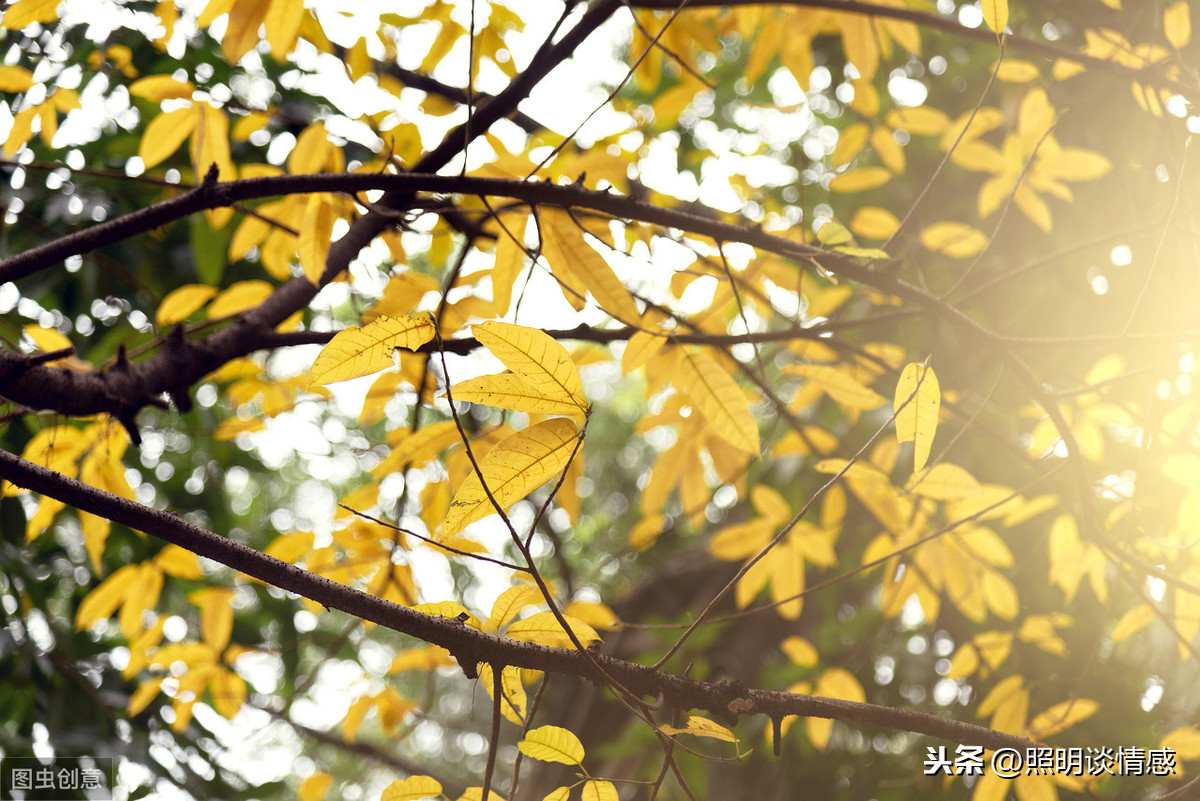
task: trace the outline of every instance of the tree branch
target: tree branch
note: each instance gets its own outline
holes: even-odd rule
[[[1033,741],[972,724],[912,710],[799,694],[747,688],[736,682],[702,682],[609,656],[526,643],[481,632],[455,620],[427,615],[327,579],[196,526],[179,517],[99,490],[0,449],[0,479],[58,500],[74,508],[95,514],[181,547],[263,581],[360,618],[450,650],[462,667],[472,670],[478,662],[488,661],[496,671],[507,665],[581,677],[598,683],[603,680],[598,668],[641,697],[660,697],[675,709],[703,709],[731,723],[750,714],[810,716],[881,726],[989,748],[1025,749],[1034,745]]]

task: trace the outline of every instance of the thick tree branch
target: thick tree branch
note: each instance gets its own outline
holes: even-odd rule
[[[426,615],[319,576],[189,523],[184,519],[99,490],[0,449],[0,479],[59,500],[74,508],[95,514],[181,547],[263,581],[360,618],[449,650],[466,670],[473,671],[477,662],[489,661],[497,671],[505,664],[601,681],[597,666],[634,694],[657,698],[680,710],[702,709],[732,723],[746,715],[765,714],[773,718],[791,715],[818,717],[886,727],[984,747],[1025,749],[1034,745],[1031,740],[923,712],[814,696],[747,688],[736,682],[704,682],[670,674],[610,656],[542,646],[499,637],[467,627],[457,620]]]

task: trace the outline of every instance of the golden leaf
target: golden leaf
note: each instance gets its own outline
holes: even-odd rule
[[[271,0],[236,0],[230,12],[221,48],[230,65],[234,65],[259,42],[259,30],[266,17]]]
[[[160,114],[149,122],[140,141],[138,155],[142,159],[144,168],[149,169],[157,165],[174,153],[192,133],[197,123],[198,115],[197,105],[192,105]]]
[[[273,288],[269,283],[255,279],[235,282],[213,299],[208,309],[208,319],[217,319],[240,313],[255,307],[272,294]]]
[[[157,325],[172,325],[185,319],[215,296],[219,290],[214,287],[198,284],[189,284],[177,288],[168,294],[159,306],[155,316]]]
[[[814,382],[837,402],[853,409],[868,410],[877,408],[887,402],[885,398],[857,381],[844,369],[837,366],[805,364],[791,364],[784,367],[785,372],[806,378]]]
[[[509,436],[494,446],[480,462],[479,469],[497,505],[504,510],[538,488],[565,468],[578,438],[578,432],[574,423],[566,418],[551,418]],[[480,481],[479,473],[471,472],[457,490],[437,540],[442,543],[454,536],[470,523],[495,513],[496,509]]]
[[[529,383],[512,372],[469,379],[454,385],[449,392],[455,401],[472,402],[526,413],[558,415],[581,415],[582,411],[576,401],[543,396]]]
[[[432,339],[436,332],[431,314],[426,311],[394,318],[383,315],[360,329],[354,325],[337,333],[319,354],[310,371],[310,379],[312,383],[321,385],[367,375],[392,366],[392,352],[396,347],[414,351]]]
[[[588,407],[576,366],[565,348],[551,337],[540,330],[507,323],[493,321],[471,326],[476,338],[510,370],[529,384],[541,397],[572,405],[577,413],[586,412]]]
[[[418,801],[418,799],[433,798],[442,795],[442,785],[430,776],[422,775],[416,775],[403,780],[395,780],[385,788],[381,797],[381,801]]]
[[[883,167],[864,167],[857,169],[849,170],[837,176],[830,181],[829,187],[831,191],[849,193],[866,191],[880,187],[889,182],[894,175],[889,170]]]
[[[1008,23],[1009,13],[1007,0],[981,0],[981,9],[983,13],[984,21],[990,29],[998,35],[1003,33]]]
[[[933,224],[923,229],[920,235],[921,244],[929,250],[942,253],[953,258],[968,258],[982,252],[989,242],[987,235],[978,229],[963,223],[945,221]]]
[[[619,796],[614,785],[610,781],[589,779],[584,784],[581,795],[583,801],[618,801]]]
[[[745,395],[722,365],[704,353],[695,353],[684,350],[678,362],[673,380],[697,407],[717,435],[736,448],[757,456],[760,446],[757,426]]]
[[[579,765],[585,756],[583,745],[575,734],[564,728],[549,725],[530,730],[518,744],[518,748],[521,753],[533,759],[570,765]]]
[[[914,470],[920,470],[928,459],[938,422],[941,394],[936,376],[930,367],[917,363],[910,363],[905,368],[898,383],[895,398],[897,440],[901,443],[914,441]]]
[[[589,290],[604,311],[626,324],[636,324],[641,318],[641,313],[629,292],[604,259],[584,238],[583,232],[567,212],[559,210],[539,211],[539,223],[542,240],[542,253],[550,267],[552,273],[564,283],[564,296],[578,309],[582,308],[581,298],[573,297]]]
[[[155,102],[160,102],[167,99],[191,99],[195,86],[189,81],[181,81],[170,75],[151,75],[139,79],[129,86],[128,90],[131,95]]]
[[[539,612],[510,624],[505,632],[505,636],[517,640],[555,647],[570,648],[575,645],[554,614],[550,612]],[[598,634],[589,624],[565,614],[564,617],[576,639],[584,647],[601,639]]]
[[[1191,37],[1191,26],[1189,6],[1187,0],[1179,0],[1166,8],[1164,12],[1164,29],[1166,37],[1170,44],[1177,49],[1181,49],[1187,45]]]
[[[718,739],[728,742],[737,742],[738,738],[729,729],[701,716],[692,715],[688,718],[686,727],[680,728],[665,725],[660,727],[661,731],[669,735],[690,734],[696,736]]]

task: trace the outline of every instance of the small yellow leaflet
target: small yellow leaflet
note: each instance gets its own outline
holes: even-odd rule
[[[418,775],[407,779],[394,781],[385,788],[381,797],[381,801],[416,801],[420,799],[437,797],[442,794],[442,785],[430,776]]]
[[[520,669],[512,666],[505,666],[501,672],[502,700],[500,706],[501,714],[512,723],[523,726],[525,722],[527,696],[522,682]],[[480,682],[486,690],[490,698],[494,699],[494,679],[491,665],[485,662],[479,662],[477,668]]]
[[[491,449],[480,463],[479,468],[497,504],[505,510],[566,468],[579,434],[574,423],[564,418],[553,418],[531,426],[504,439]],[[454,536],[470,523],[488,516],[496,511],[477,473],[473,472],[459,486],[436,541],[444,542]]]
[[[297,792],[299,801],[322,801],[332,785],[333,777],[327,772],[318,772],[305,779],[301,784]]]
[[[532,730],[517,744],[520,752],[533,759],[570,765],[579,765],[585,756],[584,748],[578,737],[570,731],[560,727],[547,725]]]
[[[611,782],[602,780],[589,780],[583,785],[582,796],[583,801],[618,801],[619,797],[615,787]]]
[[[738,449],[757,456],[760,448],[757,426],[745,395],[731,376],[718,362],[704,354],[684,351],[678,363],[674,379],[677,387],[686,393],[718,435]]]
[[[1008,22],[1009,10],[1007,0],[981,0],[981,8],[985,22],[989,28],[998,35],[1002,34]]]
[[[696,736],[712,738],[730,742],[737,742],[738,740],[731,730],[703,717],[694,715],[689,717],[685,728],[679,728],[668,726],[661,726],[660,730],[668,735],[689,734]]]
[[[914,471],[922,469],[927,461],[937,427],[941,396],[940,389],[936,376],[930,367],[915,362],[907,365],[902,373],[895,395],[896,423],[897,438],[900,443],[914,441]]]
[[[198,284],[190,284],[179,287],[168,294],[163,300],[156,313],[156,324],[161,325],[172,325],[185,319],[215,296],[219,290],[214,287]]]
[[[590,291],[603,310],[627,325],[641,320],[641,314],[628,290],[601,255],[585,240],[581,229],[567,212],[559,210],[539,211],[539,221],[542,238],[542,253],[549,265],[552,273],[561,280],[572,294]],[[581,298],[573,299],[582,308]]]
[[[565,348],[550,336],[537,329],[500,322],[492,321],[471,326],[476,338],[510,370],[530,385],[537,395],[546,399],[574,406],[577,413],[585,413],[588,407],[576,366]]]
[[[540,612],[509,624],[504,636],[521,641],[556,647],[571,648],[574,644],[552,612]],[[594,642],[598,642],[601,638],[590,625],[568,615],[563,616],[579,643],[585,647]]]
[[[338,333],[319,354],[311,370],[310,377],[313,384],[325,384],[371,374],[392,366],[392,351],[399,346],[414,351],[432,339],[436,332],[432,316],[427,311],[400,317],[381,316],[360,329],[353,326]]]
[[[505,373],[469,379],[454,385],[449,392],[455,401],[467,401],[526,413],[547,414],[580,415],[582,411],[576,401],[544,396],[524,379],[512,373]]]

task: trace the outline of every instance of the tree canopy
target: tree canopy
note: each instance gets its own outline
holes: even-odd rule
[[[1200,79],[1189,1],[799,0],[774,4],[669,0],[403,2],[16,0],[2,11],[0,314],[0,755],[112,758],[120,797],[441,799],[925,798],[1183,797],[1199,764],[1200,408],[1194,385],[1200,330],[1197,167],[1189,146]],[[996,769],[1004,749],[1024,760],[1014,775]]]

